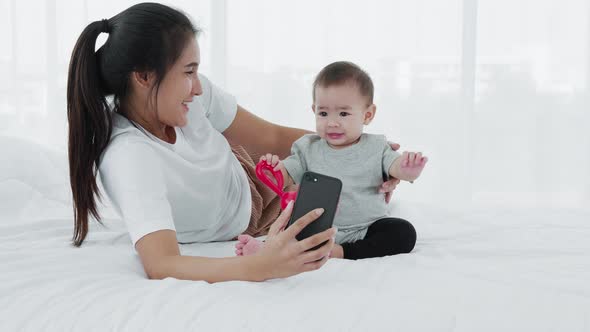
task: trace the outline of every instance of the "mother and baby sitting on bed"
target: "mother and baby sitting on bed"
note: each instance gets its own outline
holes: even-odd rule
[[[259,118],[237,105],[235,98],[211,83],[206,77],[199,74],[200,52],[196,38],[199,31],[182,12],[160,4],[142,3],[131,7],[111,18],[90,23],[77,40],[69,67],[67,94],[69,133],[68,153],[74,206],[74,245],[80,246],[88,234],[89,216],[101,221],[95,198],[100,197],[97,173],[112,203],[122,217],[148,277],[200,280],[211,282],[234,280],[261,281],[318,269],[330,258],[360,259],[412,252],[416,241],[416,230],[408,221],[387,216],[387,203],[399,180],[413,181],[420,175],[428,159],[420,153],[396,151],[400,145],[388,143],[384,136],[363,133],[363,128],[375,118],[376,110],[373,100],[373,82],[364,71],[350,62],[334,62],[321,70],[313,83],[313,110],[317,133],[276,125]],[[316,208],[285,229],[293,208],[292,202],[281,212],[278,197],[256,178],[254,168],[257,161],[266,162],[285,175],[287,185],[294,185],[305,171],[312,171],[339,178],[343,184],[339,207],[332,228],[298,241],[295,236],[324,212]],[[237,238],[236,256],[220,258],[182,256],[178,244],[232,240]],[[99,33],[109,34],[105,44],[95,51],[95,44]],[[266,234],[265,243],[255,239]],[[392,178],[383,183],[384,176]]]

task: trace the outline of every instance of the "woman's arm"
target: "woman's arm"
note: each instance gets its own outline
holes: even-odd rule
[[[260,281],[264,280],[264,272],[256,267],[256,259],[251,256],[247,256],[220,258],[214,258],[190,256],[181,256],[177,242],[176,233],[171,230],[161,230],[149,234],[141,238],[136,244],[136,249],[140,257],[148,278],[153,279],[163,279],[169,277],[188,280],[203,280],[211,283],[231,280]]]
[[[327,260],[334,245],[335,228],[331,228],[300,241],[296,239],[297,234],[322,214],[321,209],[312,210],[292,224],[287,231],[283,231],[291,215],[293,204],[290,203],[271,226],[266,241],[265,247],[257,255],[221,258],[214,258],[190,256],[181,256],[177,242],[176,233],[171,230],[159,230],[146,235],[137,241],[135,247],[139,255],[145,271],[150,279],[163,279],[169,277],[188,280],[203,280],[211,283],[216,282],[235,280],[252,281],[261,281],[273,278],[286,277],[313,270],[319,269]],[[323,243],[326,244],[315,250],[311,249]]]
[[[223,133],[227,140],[232,144],[242,145],[249,153],[260,155],[268,153],[277,154],[282,160],[290,155],[291,145],[302,136],[311,132],[301,129],[287,127],[274,124],[258,117],[238,105],[238,108],[236,116],[232,123]]]

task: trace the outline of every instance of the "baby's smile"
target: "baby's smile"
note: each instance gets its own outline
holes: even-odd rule
[[[333,140],[339,139],[344,137],[344,134],[342,133],[328,133],[327,136],[331,139],[335,139]]]

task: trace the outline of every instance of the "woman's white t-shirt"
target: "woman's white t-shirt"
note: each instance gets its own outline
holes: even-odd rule
[[[175,231],[179,243],[221,241],[230,240],[248,228],[251,212],[251,195],[247,176],[222,133],[234,120],[237,110],[235,98],[212,84],[205,76],[199,75],[204,93],[195,97],[189,108],[187,126],[176,129],[177,139],[174,145],[157,138],[119,114],[114,113],[112,138],[104,152],[99,167],[99,173],[104,188],[112,203],[126,223],[133,245],[144,236],[155,231],[167,229]]]

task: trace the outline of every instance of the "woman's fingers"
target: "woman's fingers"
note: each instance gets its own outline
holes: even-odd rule
[[[316,220],[324,211],[324,209],[320,208],[319,209],[315,209],[309,212],[305,215],[300,218],[296,221],[288,228],[282,233],[289,238],[295,238],[297,234],[298,234],[308,225],[312,222]]]
[[[400,180],[396,178],[391,178],[391,179],[387,181],[382,184],[379,190],[380,193],[384,193],[393,191],[400,182]]]
[[[385,201],[387,204],[391,201],[392,193],[400,182],[400,180],[396,178],[392,178],[382,184],[379,190],[380,193],[385,193]]]
[[[329,257],[327,255],[320,260],[314,262],[306,263],[303,266],[303,271],[306,272],[317,270],[320,268],[328,261]]]
[[[293,205],[294,201],[290,201],[286,207],[281,213],[274,223],[271,226],[268,233],[269,236],[274,236],[278,234],[286,225],[287,224],[292,212]]]
[[[389,204],[391,200],[392,194],[392,192],[386,192],[385,195],[385,200],[386,204]]]
[[[334,246],[335,240],[332,236],[329,240],[324,239],[320,242],[314,245],[315,246],[320,244],[326,242],[325,244],[318,248],[318,249],[306,252],[304,251],[301,256],[303,263],[307,263],[316,261],[324,257],[329,255]]]
[[[393,150],[396,151],[400,148],[400,144],[396,143],[388,142],[388,143]]]
[[[335,242],[334,236],[336,229],[332,228],[310,237],[301,241],[297,241],[295,237],[304,228],[319,217],[323,213],[323,209],[316,209],[309,212],[299,219],[283,232],[279,232],[280,227],[287,223],[291,215],[293,207],[293,202],[291,202],[271,227],[265,246],[261,249],[261,253],[268,256],[272,263],[273,270],[278,271],[273,275],[278,276],[288,276],[308,271],[316,270],[322,267],[328,259]],[[305,251],[319,245],[319,249]],[[240,253],[240,249],[236,249],[236,253]]]
[[[299,241],[300,251],[303,252],[315,247],[329,240],[333,240],[336,233],[336,227],[331,228],[326,230],[322,232],[318,233],[303,240]]]

